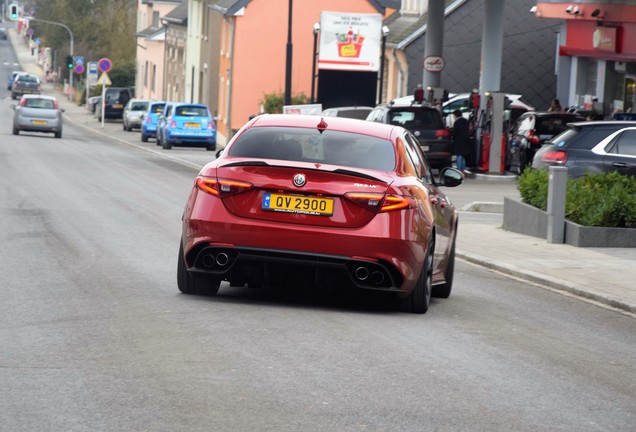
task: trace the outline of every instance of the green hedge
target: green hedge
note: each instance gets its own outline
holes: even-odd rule
[[[615,227],[627,227],[636,228],[636,178],[623,175],[616,172],[597,174],[590,174],[577,178],[568,178],[567,182],[566,203],[566,218],[571,221],[584,226]],[[518,188],[523,202],[543,210],[547,210],[547,201],[549,176],[547,170],[539,170],[528,168],[518,177]]]

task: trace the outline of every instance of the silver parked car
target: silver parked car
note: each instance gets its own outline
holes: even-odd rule
[[[44,95],[23,95],[19,105],[11,105],[14,110],[13,131],[13,135],[18,135],[20,131],[55,133],[54,134],[56,138],[62,138],[62,133],[63,123],[62,114],[64,110],[60,108],[55,97]]]
[[[134,129],[141,129],[143,115],[146,113],[150,100],[134,99],[130,99],[124,108],[123,115],[123,129],[126,131],[131,131]]]

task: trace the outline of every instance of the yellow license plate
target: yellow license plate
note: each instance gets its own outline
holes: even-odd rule
[[[42,120],[32,120],[32,124],[37,125],[45,125],[49,122]]]
[[[264,193],[263,202],[262,206],[263,210],[303,214],[313,215],[330,216],[333,214],[333,199],[292,195],[288,195],[269,193]]]
[[[123,107],[123,105],[121,104],[113,104],[113,108],[114,108],[118,109]]]
[[[198,123],[185,123],[185,127],[188,128],[200,128],[200,124]]]

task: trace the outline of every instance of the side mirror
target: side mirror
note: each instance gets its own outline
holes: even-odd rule
[[[224,150],[225,149],[221,149],[217,151],[216,154],[216,158],[218,158],[223,154]]]
[[[454,168],[447,167],[442,169],[440,173],[440,185],[448,187],[454,187],[458,186],[464,182],[464,176],[461,171]]]

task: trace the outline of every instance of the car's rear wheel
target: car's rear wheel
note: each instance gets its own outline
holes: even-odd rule
[[[187,269],[183,252],[183,246],[181,241],[179,251],[177,269],[177,281],[179,290],[185,294],[192,294],[212,296],[216,295],[218,292],[220,284],[220,280],[211,277],[206,275],[199,275],[188,272]]]
[[[206,150],[209,151],[215,151],[216,149],[216,144],[207,144],[206,146]]]
[[[431,293],[432,297],[441,298],[447,298],[450,296],[452,289],[454,277],[455,255],[456,243],[454,239],[452,244],[450,254],[449,252],[448,264],[445,273],[445,283],[437,285],[432,287]]]
[[[13,135],[18,135],[19,133],[19,131],[14,125],[13,130]]]
[[[172,144],[166,139],[163,139],[161,143],[163,149],[170,149],[172,148]]]
[[[54,133],[55,138],[62,138],[62,132],[61,130]]]
[[[141,141],[144,142],[148,142],[148,136],[142,132],[141,135]]]
[[[432,287],[433,255],[434,247],[432,243],[428,251],[423,264],[420,275],[417,281],[415,288],[409,296],[403,299],[403,310],[406,312],[410,312],[420,314],[426,313],[429,307],[431,297]]]

